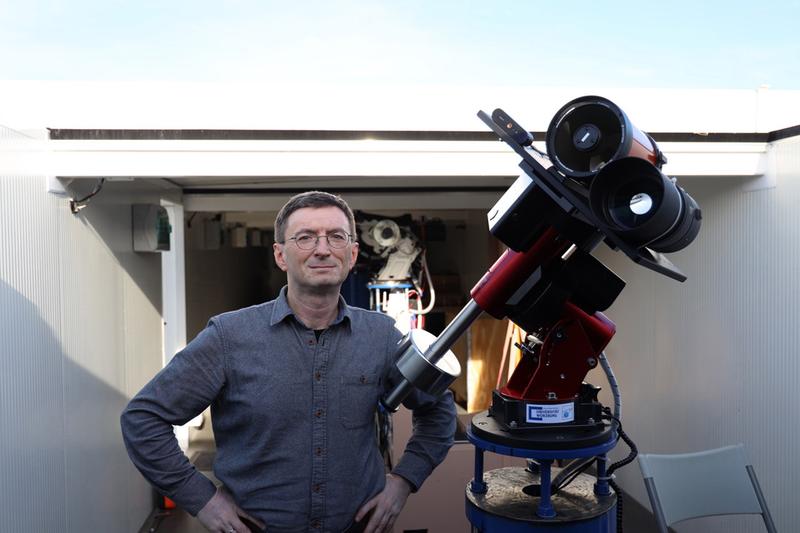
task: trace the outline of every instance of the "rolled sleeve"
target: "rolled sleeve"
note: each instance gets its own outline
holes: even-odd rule
[[[438,399],[417,390],[409,396],[403,404],[412,411],[412,435],[407,444],[403,454],[392,473],[402,476],[412,484],[412,489],[415,493],[431,473],[445,458],[453,443],[456,426],[456,415],[452,392],[447,390]]]
[[[180,448],[172,427],[184,424],[199,414],[214,401],[225,383],[224,346],[222,334],[213,319],[206,328],[141,390],[130,402],[121,416],[121,427],[124,442],[131,460],[144,477],[162,493],[175,501],[177,505],[194,515],[210,500],[216,490],[212,481],[195,469]]]

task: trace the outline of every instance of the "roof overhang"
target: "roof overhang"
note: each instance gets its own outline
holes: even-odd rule
[[[503,143],[482,132],[350,132],[340,135],[295,131],[281,138],[273,132],[206,131],[203,135],[180,135],[173,131],[157,131],[121,139],[114,132],[49,132],[54,138],[12,140],[1,144],[6,157],[0,158],[0,175],[45,175],[67,180],[102,178],[112,181],[163,179],[182,190],[186,209],[205,211],[269,209],[272,204],[280,205],[290,193],[315,187],[345,192],[358,208],[388,209],[400,205],[429,209],[438,208],[484,208],[491,205],[520,173],[518,156]],[[668,159],[663,172],[682,179],[740,177],[758,180],[771,173],[769,134],[714,134],[704,135],[671,133],[654,135]],[[538,140],[533,146],[544,151],[544,143]],[[449,140],[468,137],[473,140]]]
[[[355,179],[367,177],[390,182],[395,177],[456,177],[464,179],[519,175],[519,158],[503,143],[496,141],[397,141],[364,139],[360,140],[157,140],[36,140],[5,143],[3,149],[7,156],[0,163],[0,175],[51,175],[63,177],[103,177],[170,178],[183,187],[222,187],[267,184],[304,177],[345,177]],[[672,176],[761,176],[767,171],[768,142],[663,142],[658,144],[669,160],[663,171]],[[543,151],[544,144],[538,141],[533,145]]]

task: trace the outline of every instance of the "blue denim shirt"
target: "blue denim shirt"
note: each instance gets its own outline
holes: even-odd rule
[[[219,315],[131,400],[121,418],[123,437],[133,463],[152,484],[194,516],[216,492],[213,483],[190,464],[175,440],[171,426],[184,424],[210,405],[217,452],[213,470],[241,507],[267,524],[267,531],[341,531],[350,525],[360,505],[382,490],[385,483],[384,465],[377,446],[373,418],[380,396],[400,379],[392,357],[402,336],[389,316],[348,306],[341,298],[337,318],[318,338],[296,318],[287,303],[285,286],[277,300]],[[448,453],[455,430],[455,409],[450,391],[438,399],[416,391],[403,404],[413,410],[413,434],[393,472],[409,481],[415,491]]]

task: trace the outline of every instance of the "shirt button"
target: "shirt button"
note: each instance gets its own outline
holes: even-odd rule
[[[322,375],[320,372],[317,372],[315,375],[316,382],[317,381],[321,381]]]
[[[313,490],[315,493],[319,493],[321,490],[321,486],[320,484],[316,484],[313,486]]]
[[[319,529],[321,526],[321,521],[317,519],[316,519],[311,522],[311,527],[317,529]]]
[[[318,418],[322,417],[323,413],[323,410],[320,409],[315,412],[315,416]]]
[[[314,345],[315,341],[313,339],[309,339],[308,341],[308,345]]]
[[[315,449],[315,453],[317,456],[321,456],[323,451],[324,450],[320,447],[318,447]]]

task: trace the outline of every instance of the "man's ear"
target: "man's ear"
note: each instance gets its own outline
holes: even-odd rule
[[[273,251],[276,265],[283,271],[286,272],[287,268],[286,261],[283,252],[283,245],[277,243],[273,243]]]
[[[352,247],[351,254],[351,261],[350,270],[351,270],[355,267],[358,255],[359,247],[358,242],[354,242]]]

